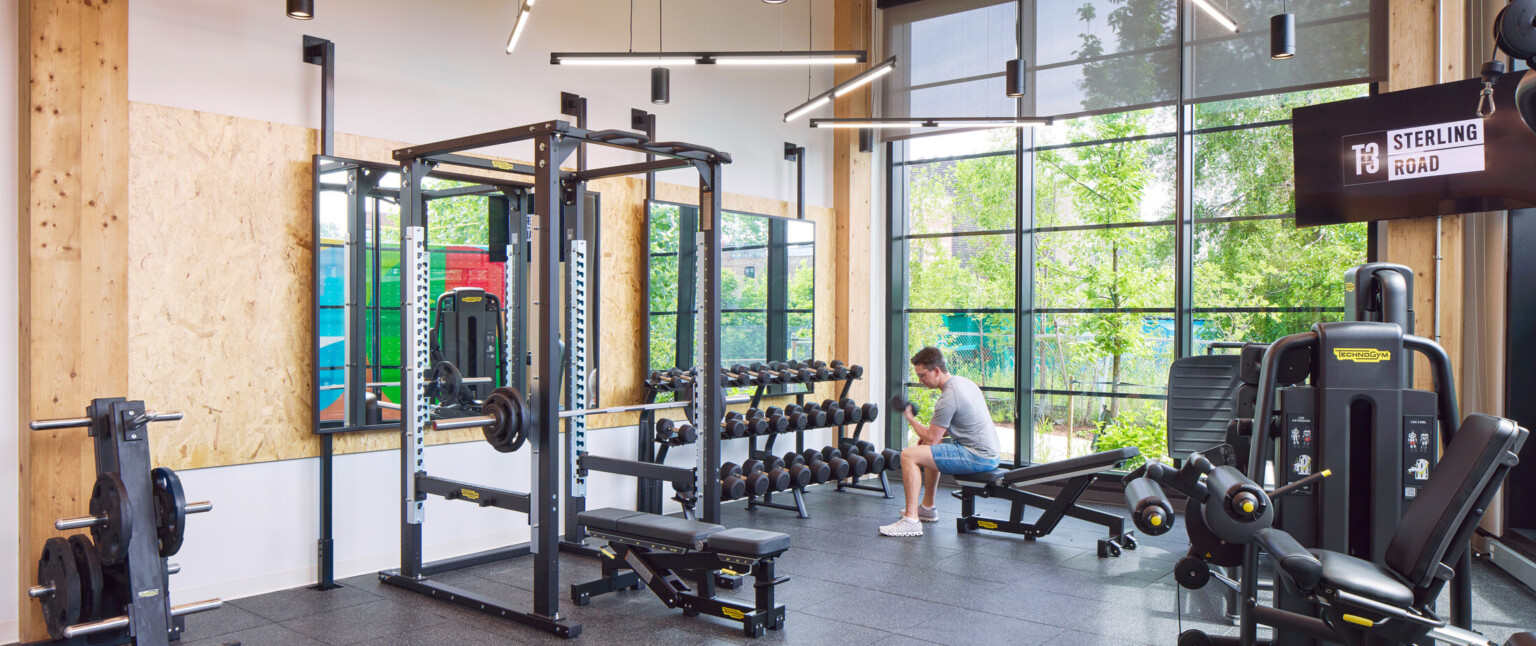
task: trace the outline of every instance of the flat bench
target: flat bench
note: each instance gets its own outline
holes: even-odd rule
[[[578,513],[577,522],[593,537],[607,540],[608,546],[601,551],[602,579],[571,586],[571,600],[578,605],[589,605],[591,597],[628,588],[637,590],[643,582],[670,608],[680,608],[690,617],[701,613],[741,622],[745,636],[760,637],[766,629],[778,630],[784,626],[785,606],[774,602],[774,588],[789,578],[774,576],[774,559],[790,548],[789,534],[746,528],[726,528],[720,525],[617,508],[604,508]],[[717,598],[715,572],[727,567],[739,572],[743,565],[755,580],[755,605],[750,606],[727,599]]]
[[[1050,463],[953,476],[962,488],[953,494],[962,501],[961,515],[957,520],[957,530],[962,533],[983,529],[1021,535],[1030,540],[1050,534],[1063,517],[1069,516],[1104,526],[1108,529],[1109,537],[1098,541],[1097,553],[1100,558],[1120,555],[1122,549],[1136,549],[1135,533],[1124,531],[1123,517],[1087,508],[1077,504],[1078,499],[1101,473],[1123,461],[1140,455],[1137,448],[1127,447]],[[975,501],[977,497],[986,498],[997,497],[1011,502],[1010,517],[1006,520],[976,516]],[[1056,482],[1066,480],[1060,493],[1054,498],[1023,491],[1019,487]],[[1037,507],[1044,512],[1034,523],[1023,523],[1025,507]]]

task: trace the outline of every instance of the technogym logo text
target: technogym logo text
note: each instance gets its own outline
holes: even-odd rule
[[[1377,363],[1391,359],[1390,351],[1368,348],[1335,348],[1333,352],[1337,360],[1361,363]]]

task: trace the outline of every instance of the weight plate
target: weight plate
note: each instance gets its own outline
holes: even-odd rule
[[[90,531],[104,565],[114,565],[126,558],[128,547],[132,537],[132,509],[125,486],[119,475],[114,472],[104,472],[98,477],[92,491],[89,508],[91,516],[104,517],[105,521],[91,526]]]
[[[1536,21],[1536,0],[1515,0],[1502,9],[1496,17],[1494,23],[1499,46],[1512,56],[1518,59],[1526,60],[1536,57],[1536,28],[1532,28]]]
[[[152,470],[151,475],[154,488],[155,517],[160,556],[164,558],[172,556],[179,551],[184,538],[186,515],[185,510],[187,503],[179,478],[170,468],[160,467]]]
[[[66,627],[80,623],[81,595],[79,575],[69,542],[63,538],[55,537],[46,541],[39,559],[37,580],[39,585],[53,588],[53,593],[39,598],[43,607],[45,623],[49,634],[56,639],[61,638]]]
[[[508,386],[494,389],[482,408],[482,413],[497,419],[496,423],[484,429],[484,434],[488,442],[500,452],[508,453],[516,451],[526,440],[531,419],[530,411],[527,401],[519,391]]]
[[[441,361],[434,364],[428,396],[435,396],[440,405],[458,404],[463,384],[462,375],[459,370],[452,362]]]
[[[80,621],[89,622],[105,618],[101,611],[103,607],[104,575],[103,566],[96,548],[89,538],[81,533],[69,536],[68,541],[79,574],[81,600]]]

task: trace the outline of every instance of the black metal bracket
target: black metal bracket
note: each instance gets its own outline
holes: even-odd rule
[[[334,80],[335,54],[334,43],[326,39],[305,35],[303,39],[303,62],[320,66],[322,70],[322,106],[321,155],[332,156],[334,149]]]

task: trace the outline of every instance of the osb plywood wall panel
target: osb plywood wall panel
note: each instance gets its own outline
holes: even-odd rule
[[[317,151],[314,130],[154,105],[131,105],[130,219],[129,392],[159,410],[184,410],[185,420],[158,425],[154,434],[155,463],[177,468],[195,468],[317,456],[320,442],[311,432],[313,373],[311,158]],[[600,399],[605,407],[639,403],[644,395],[633,368],[644,363],[645,190],[641,178],[615,178],[591,182],[589,189],[602,194],[601,280],[603,284]],[[338,134],[336,155],[385,163],[403,143]],[[830,278],[817,281],[816,355],[828,358],[832,345],[832,294]],[[340,453],[393,449],[399,445],[397,431],[338,435],[334,449]],[[832,211],[812,208],[807,217],[818,222],[817,276],[832,276]],[[788,216],[793,205],[781,201],[725,194],[726,209]],[[658,197],[679,202],[697,202],[697,187],[661,184]],[[482,440],[479,430],[429,434],[429,444]],[[637,414],[593,416],[589,428],[634,424]],[[818,398],[836,395],[825,385]]]

